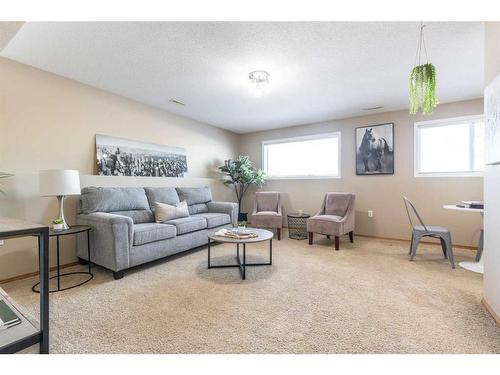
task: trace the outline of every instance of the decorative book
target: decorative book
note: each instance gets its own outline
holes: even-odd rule
[[[8,328],[18,324],[21,323],[21,320],[13,310],[8,306],[4,300],[0,300],[0,329],[4,328]]]

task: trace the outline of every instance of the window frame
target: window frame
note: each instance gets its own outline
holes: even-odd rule
[[[414,168],[414,177],[479,177],[483,176],[484,171],[474,171],[470,170],[466,171],[448,172],[419,172],[420,152],[420,136],[419,129],[424,128],[449,126],[458,124],[469,123],[469,144],[472,150],[474,150],[474,138],[471,132],[472,128],[471,124],[475,122],[484,122],[484,114],[464,116],[425,121],[419,121],[414,123],[414,156],[413,160]],[[469,158],[469,167],[472,168],[474,163],[474,156],[472,152]]]
[[[266,178],[269,180],[303,180],[326,179],[340,179],[342,173],[341,169],[342,165],[341,160],[341,134],[340,130],[335,132],[324,133],[318,134],[301,136],[268,140],[264,140],[261,142],[262,164],[262,169],[266,174]],[[268,145],[284,143],[290,143],[311,140],[324,139],[327,138],[337,138],[338,142],[338,148],[337,152],[338,162],[338,175],[300,175],[278,176],[269,175],[267,172],[267,156],[265,150],[265,146]]]

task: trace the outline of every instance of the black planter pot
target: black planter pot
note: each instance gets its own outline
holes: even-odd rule
[[[238,220],[239,222],[243,221],[247,221],[247,213],[244,213],[240,212],[238,216]]]

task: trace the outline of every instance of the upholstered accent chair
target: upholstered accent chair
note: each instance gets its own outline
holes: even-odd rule
[[[355,195],[350,193],[340,193],[330,192],[325,195],[321,209],[318,213],[307,220],[307,229],[309,236],[309,244],[312,245],[313,241],[313,233],[317,233],[325,235],[329,238],[334,235],[335,241],[335,250],[339,250],[340,235],[349,234],[350,242],[353,243],[353,233],[355,225],[355,213],[354,209]]]
[[[252,226],[261,228],[272,229],[276,229],[278,241],[281,239],[282,219],[282,210],[280,194],[279,192],[256,192],[253,211],[251,217],[251,222]]]

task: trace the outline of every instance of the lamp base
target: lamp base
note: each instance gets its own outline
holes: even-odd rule
[[[58,196],[57,197],[59,204],[59,215],[58,220],[61,220],[62,222],[62,230],[65,230],[69,229],[69,226],[66,221],[64,217],[64,196],[62,195]]]

